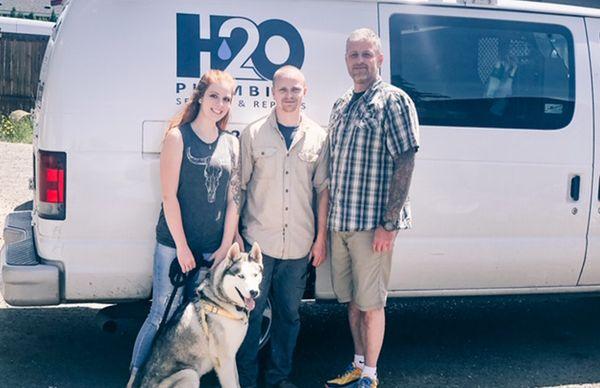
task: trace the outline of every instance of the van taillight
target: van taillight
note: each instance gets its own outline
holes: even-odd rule
[[[66,153],[62,152],[52,152],[39,150],[37,178],[38,178],[37,187],[37,194],[38,198],[37,207],[39,217],[47,219],[64,220],[66,212],[66,203],[65,199],[66,189]]]

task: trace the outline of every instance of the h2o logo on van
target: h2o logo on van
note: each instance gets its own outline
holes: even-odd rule
[[[214,69],[225,70],[237,79],[242,80],[271,80],[274,73],[277,69],[285,65],[291,65],[301,68],[305,55],[303,40],[297,29],[288,22],[278,19],[268,19],[258,25],[248,18],[241,17],[210,15],[210,35],[207,39],[200,36],[200,15],[177,13],[177,77],[199,78],[206,69],[201,69],[201,52],[210,52],[210,67]]]

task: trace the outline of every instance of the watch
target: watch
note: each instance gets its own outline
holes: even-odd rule
[[[390,232],[398,230],[397,224],[391,221],[384,221],[384,222],[382,225],[382,226],[386,231]]]

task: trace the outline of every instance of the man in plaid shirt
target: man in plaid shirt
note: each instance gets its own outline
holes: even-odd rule
[[[414,166],[415,154],[419,146],[418,122],[415,105],[406,93],[380,79],[379,72],[383,59],[379,37],[371,29],[360,29],[351,33],[346,42],[346,63],[355,86],[335,102],[331,115],[329,126],[330,156],[330,198],[328,224],[331,236],[332,278],[334,290],[339,302],[348,303],[349,319],[355,350],[354,360],[342,374],[326,383],[328,387],[343,387],[353,385],[361,388],[377,387],[376,365],[383,342],[385,326],[385,308],[393,247],[399,229],[411,228],[410,210],[407,198]]]

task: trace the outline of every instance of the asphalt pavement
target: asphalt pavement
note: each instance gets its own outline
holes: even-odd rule
[[[569,386],[600,386],[600,297],[492,297],[467,298],[401,300],[390,304],[387,315],[387,330],[379,367],[380,387],[496,387]],[[126,382],[130,352],[141,321],[129,321],[112,334],[101,332],[95,319],[100,305],[80,305],[68,307],[36,308],[0,307],[0,387],[123,387]],[[353,355],[344,307],[336,304],[322,304],[307,302],[302,305],[302,327],[297,349],[293,379],[299,387],[322,387],[324,380],[339,371]],[[202,382],[202,387],[218,387],[215,375],[207,375]]]

